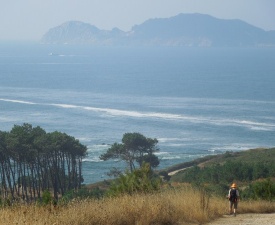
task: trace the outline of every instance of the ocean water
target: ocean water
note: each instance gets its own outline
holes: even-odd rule
[[[238,151],[260,147],[275,147],[275,49],[260,48],[114,48],[62,45],[42,45],[31,43],[0,43],[0,130],[9,132],[15,124],[29,123],[35,126],[40,126],[48,132],[57,130],[72,135],[88,146],[88,155],[83,161],[83,172],[85,183],[91,183],[110,178],[105,174],[113,167],[125,168],[125,163],[117,161],[100,161],[98,156],[103,153],[115,142],[120,142],[124,132],[139,132],[148,137],[159,139],[158,146],[160,150],[157,154],[161,160],[159,168],[163,168],[210,154],[217,154],[227,151]]]

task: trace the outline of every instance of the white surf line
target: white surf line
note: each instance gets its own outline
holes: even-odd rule
[[[37,103],[26,101],[19,100],[7,99],[0,98],[0,101],[10,102],[14,103],[27,104],[36,105]]]
[[[269,130],[275,128],[275,124],[262,123],[258,122],[251,121],[245,120],[215,119],[198,117],[186,116],[178,114],[161,113],[155,112],[146,112],[130,111],[122,110],[107,108],[100,108],[85,106],[81,106],[65,104],[51,104],[58,107],[67,108],[76,108],[93,111],[96,112],[101,112],[114,116],[120,116],[137,117],[141,118],[145,117],[150,118],[156,118],[174,120],[183,120],[188,121],[194,123],[207,123],[216,125],[239,126],[244,126],[253,129],[257,128],[255,129]]]
[[[258,122],[250,121],[246,120],[224,119],[220,119],[206,118],[200,117],[186,116],[179,114],[162,113],[156,112],[144,112],[132,111],[122,110],[107,108],[100,108],[87,106],[83,106],[68,104],[44,103],[37,103],[28,101],[9,99],[0,98],[0,101],[10,102],[22,104],[38,105],[42,105],[53,106],[63,108],[77,108],[79,109],[105,113],[112,116],[126,116],[136,118],[156,118],[168,120],[182,120],[187,121],[191,123],[206,124],[206,123],[219,126],[239,126],[246,127],[252,130],[264,130],[271,131],[275,129],[275,124],[262,123]]]
[[[156,112],[144,112],[132,111],[122,110],[107,108],[99,108],[86,106],[82,106],[63,104],[50,104],[58,107],[67,108],[77,108],[92,111],[97,112],[101,112],[114,116],[120,116],[137,117],[141,117],[139,118],[146,117],[156,118],[169,119],[183,119],[187,120],[193,118],[191,117],[184,116],[177,114],[158,113]]]

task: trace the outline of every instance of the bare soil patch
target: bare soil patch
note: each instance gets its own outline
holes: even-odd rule
[[[230,215],[226,215],[212,222],[206,224],[209,225],[233,225],[231,224],[240,225],[270,225],[275,224],[275,213],[271,213],[273,214],[237,214],[237,216],[235,217]]]

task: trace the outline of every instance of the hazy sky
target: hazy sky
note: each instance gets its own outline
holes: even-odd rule
[[[240,19],[266,30],[275,30],[275,0],[134,0],[39,0],[0,0],[0,40],[39,40],[48,29],[59,25],[70,20],[76,20],[89,23],[99,28],[108,30],[117,27],[125,31],[129,31],[133,25],[140,24],[151,18],[167,18],[182,13],[202,13],[211,15],[218,18],[227,19]]]

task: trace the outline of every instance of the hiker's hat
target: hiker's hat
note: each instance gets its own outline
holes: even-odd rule
[[[237,187],[236,183],[233,183],[231,186],[231,188],[236,188]]]

